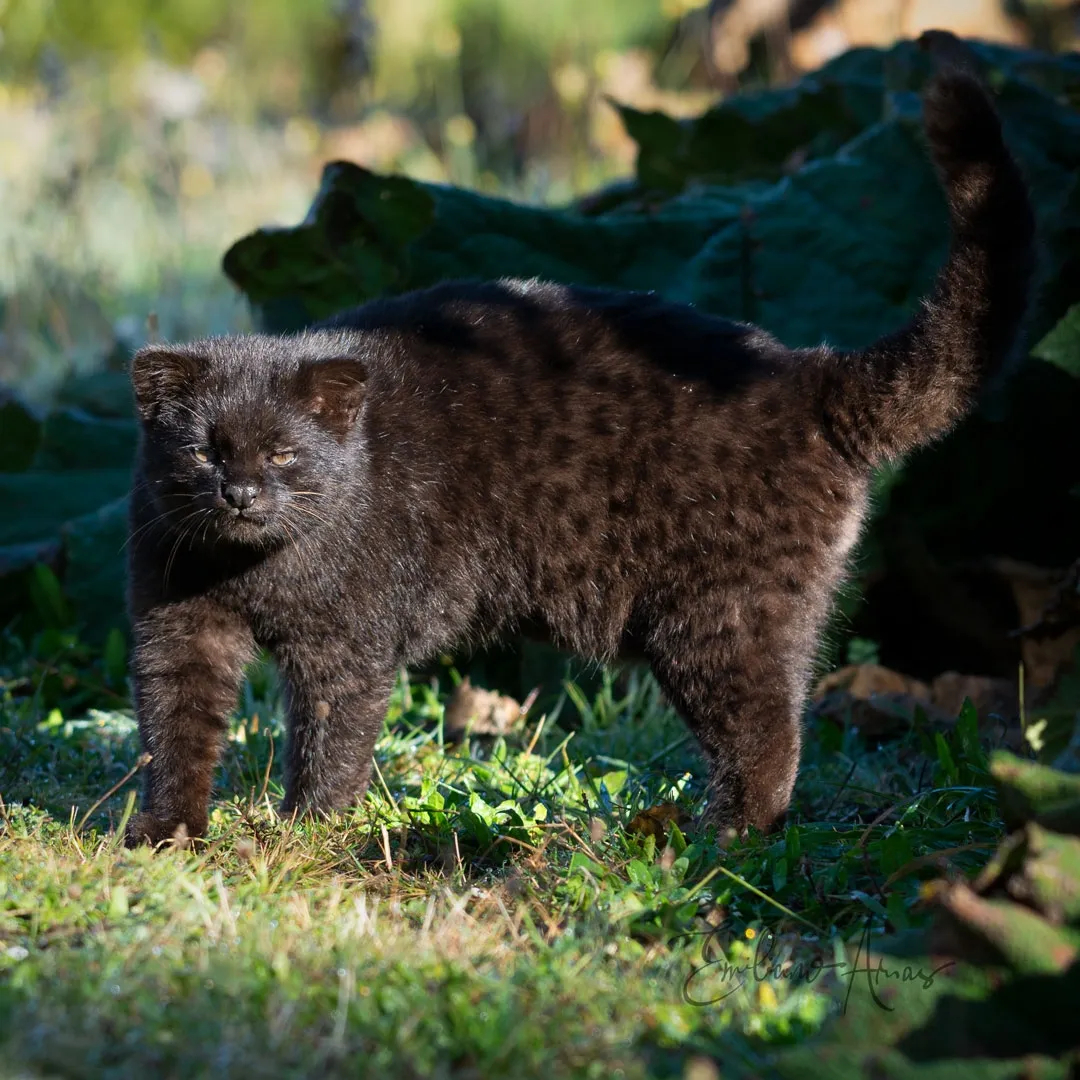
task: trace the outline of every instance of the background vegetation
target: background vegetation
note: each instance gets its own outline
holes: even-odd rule
[[[929,1076],[962,1065],[975,1075],[1064,1075],[1077,1064],[1074,1026],[1080,885],[1076,646],[1080,485],[1074,441],[1080,396],[1080,59],[1019,48],[1068,49],[1076,31],[1069,5],[611,2],[522,4],[510,0],[232,1],[0,0],[0,760],[0,1075],[170,1075],[671,1076],[852,1074]],[[825,650],[818,689],[790,828],[733,843],[693,828],[702,795],[696,750],[647,675],[578,669],[535,649],[450,659],[403,677],[378,748],[379,779],[363,808],[327,826],[278,822],[281,705],[272,670],[253,669],[234,719],[209,848],[168,859],[118,851],[112,831],[130,811],[139,768],[127,686],[121,550],[133,426],[124,364],[144,337],[298,325],[343,305],[450,276],[515,274],[659,290],[721,314],[761,322],[790,342],[860,343],[899,324],[926,288],[945,251],[943,207],[919,140],[917,91],[928,69],[910,44],[881,49],[929,21],[1009,42],[977,51],[1033,188],[1046,251],[1026,361],[959,433],[878,482],[877,514]],[[520,699],[537,687],[531,712],[472,693],[463,675]]]

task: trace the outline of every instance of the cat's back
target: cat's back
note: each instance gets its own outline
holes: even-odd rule
[[[372,362],[372,374],[385,395],[405,394],[447,407],[446,394],[455,395],[454,408],[489,412],[493,406],[539,409],[558,404],[566,407],[574,396],[589,408],[629,409],[638,401],[654,404],[672,388],[693,388],[700,402],[723,406],[752,384],[768,382],[788,364],[789,351],[757,327],[722,319],[664,299],[654,293],[634,293],[511,279],[488,283],[456,282],[371,303],[328,319],[320,328],[353,331]]]
[[[325,325],[333,332],[350,331],[371,362],[370,432],[372,444],[394,454],[421,486],[452,490],[461,499],[483,496],[557,509],[571,507],[604,514],[640,503],[645,487],[665,492],[665,501],[695,502],[702,488],[749,491],[746,474],[784,475],[797,486],[796,474],[815,469],[815,431],[808,404],[792,378],[793,354],[763,330],[701,313],[650,293],[623,293],[529,281],[452,283],[374,303],[338,316]]]
[[[794,354],[760,328],[710,316],[650,293],[628,293],[531,281],[508,280],[485,283],[457,282],[372,303],[327,321],[324,332],[349,336],[369,364],[370,388],[367,417],[371,445],[410,473],[418,486],[453,485],[491,493],[527,490],[552,507],[585,500],[592,510],[651,486],[739,485],[741,474],[780,469],[796,484],[796,474],[833,464],[815,459],[831,456],[816,434],[811,402],[799,390]]]

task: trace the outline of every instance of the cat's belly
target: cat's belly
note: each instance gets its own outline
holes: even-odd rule
[[[605,640],[585,640],[578,631],[570,635],[557,633],[543,617],[533,617],[521,622],[517,628],[517,633],[528,640],[572,652],[585,660],[630,663],[647,663],[648,658],[643,641],[625,626],[619,634],[608,634]],[[609,647],[614,639],[614,648]]]

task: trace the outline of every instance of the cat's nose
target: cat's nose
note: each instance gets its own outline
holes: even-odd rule
[[[229,506],[241,510],[249,509],[253,504],[259,492],[259,486],[249,481],[242,482],[231,482],[223,485],[222,494]]]

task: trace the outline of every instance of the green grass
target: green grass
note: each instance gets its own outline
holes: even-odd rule
[[[724,1075],[764,1075],[777,1049],[825,1029],[840,1007],[842,980],[744,979],[705,959],[751,964],[760,935],[775,933],[783,956],[829,955],[870,918],[876,933],[919,924],[919,883],[943,869],[978,866],[999,834],[981,754],[968,722],[937,745],[921,732],[883,748],[866,747],[856,732],[811,724],[793,822],[783,834],[718,845],[715,835],[674,827],[665,841],[627,827],[641,811],[671,801],[689,822],[701,809],[703,763],[650,677],[634,672],[607,676],[591,701],[573,687],[550,717],[533,718],[513,737],[444,745],[440,685],[401,681],[377,750],[378,774],[364,806],[331,822],[287,822],[274,813],[280,793],[281,707],[272,672],[253,670],[233,723],[207,845],[195,852],[125,852],[113,831],[133,804],[138,754],[118,644],[98,655],[62,632],[48,631],[28,644],[9,637],[4,644],[0,760],[0,1076],[679,1076],[722,1060]]]

